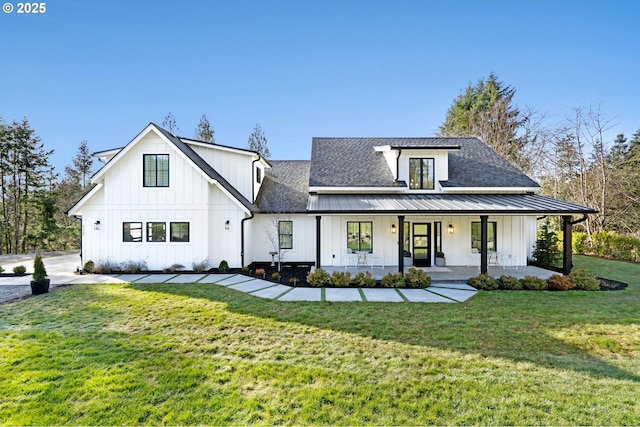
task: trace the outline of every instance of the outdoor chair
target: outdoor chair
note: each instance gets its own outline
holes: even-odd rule
[[[372,253],[370,259],[371,257],[371,268],[385,268],[384,259],[384,258],[383,254]]]

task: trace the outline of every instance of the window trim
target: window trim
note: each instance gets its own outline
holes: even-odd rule
[[[409,159],[409,190],[435,190],[435,157],[413,157]],[[411,167],[412,161],[419,161],[419,175],[420,179],[417,187],[412,186],[411,177]],[[424,176],[424,161],[426,160],[430,161],[431,165],[431,172],[430,176],[431,186],[429,187],[425,187]]]
[[[139,243],[143,241],[143,236],[142,232],[143,228],[143,223],[136,221],[123,221],[122,230],[123,234],[122,235],[122,243]],[[139,239],[135,239],[131,234],[131,230],[140,230],[140,235]],[[130,239],[127,239],[126,229],[126,225],[129,225],[129,233]],[[139,224],[139,229],[138,227],[134,228],[131,227],[132,224]]]
[[[291,220],[283,220],[278,222],[278,241],[279,249],[293,249],[293,221]],[[290,225],[290,233],[283,233],[281,226],[285,223],[291,224]],[[283,246],[283,236],[288,236],[290,245],[287,247]]]
[[[146,223],[146,241],[150,243],[165,243],[166,241],[166,237],[167,231],[166,222],[152,221]],[[163,238],[161,239],[154,240],[150,234],[154,229],[154,225],[160,225],[164,226],[163,231]]]
[[[185,243],[190,242],[190,223],[186,221],[173,221],[175,222],[170,222],[169,233],[170,238],[169,242],[180,243]],[[174,239],[173,226],[180,224],[186,224],[186,230],[187,232],[186,236],[186,240],[176,240]]]
[[[347,221],[347,248],[353,251],[373,253],[373,221]],[[349,243],[350,238],[349,237],[349,224],[358,224],[358,229],[357,233],[358,237],[357,241],[358,243],[358,248],[356,249],[350,248]],[[369,237],[370,239],[369,246],[370,246],[369,250],[362,249],[362,224],[369,224],[371,232]]]
[[[143,154],[143,188],[166,188],[170,186],[170,170],[169,163],[170,161],[169,154]],[[158,166],[158,159],[160,156],[164,157],[166,156],[167,169],[166,170],[166,185],[158,185],[158,179],[159,175]],[[154,168],[155,174],[154,180],[155,184],[147,184],[147,158],[152,158],[150,157],[155,157],[155,164]]]

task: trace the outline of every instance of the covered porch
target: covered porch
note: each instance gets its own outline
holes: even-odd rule
[[[471,278],[480,274],[480,268],[472,266],[450,266],[446,267],[416,267],[426,272],[432,280],[432,283],[465,283]],[[556,272],[533,266],[520,266],[517,268],[494,266],[489,266],[487,273],[493,277],[497,278],[503,275],[511,276],[521,279],[527,276],[532,276],[539,277],[546,280]],[[322,268],[331,275],[334,271],[345,272],[349,272],[353,277],[359,273],[370,272],[375,280],[379,280],[387,274],[391,273],[394,274],[400,270],[396,264],[395,266],[375,267],[365,267],[323,266]],[[405,274],[411,267],[404,267]]]
[[[567,274],[572,268],[572,253],[571,230],[573,225],[586,219],[588,213],[594,213],[593,209],[537,195],[527,194],[311,194],[307,212],[316,216],[316,264],[331,271],[353,269],[354,274],[367,269],[378,278],[390,272],[406,272],[407,260],[417,267],[424,268],[434,280],[464,280],[482,273],[498,276],[507,274],[518,277],[532,275],[548,277],[552,272],[540,271],[527,265],[536,237],[536,221],[549,215],[561,215],[564,234],[563,272]],[[437,253],[446,253],[446,267],[435,267]],[[573,219],[576,214],[583,215],[577,220]],[[355,256],[357,261],[350,260]]]

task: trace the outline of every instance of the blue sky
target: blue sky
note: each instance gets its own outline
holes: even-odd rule
[[[554,1],[282,0],[202,0],[180,1],[118,0],[47,0],[45,14],[34,15],[0,13],[1,67],[0,115],[6,122],[26,116],[48,149],[56,149],[52,161],[60,173],[75,154],[80,141],[87,139],[92,152],[125,145],[150,122],[160,123],[169,111],[175,116],[182,136],[192,137],[200,115],[206,114],[214,126],[217,143],[244,148],[255,123],[262,124],[274,159],[309,159],[312,136],[430,136],[436,133],[453,101],[470,84],[493,73],[517,90],[515,101],[520,107],[529,106],[558,123],[575,107],[602,103],[602,111],[618,125],[611,132],[630,135],[640,128],[640,1]]]

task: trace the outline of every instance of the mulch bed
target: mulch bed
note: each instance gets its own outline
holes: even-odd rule
[[[295,277],[297,279],[296,286],[308,286],[306,279],[307,275],[310,271],[312,265],[308,264],[282,263],[282,267],[280,272],[280,283],[291,286],[290,279]],[[256,269],[265,269],[265,279],[272,281],[271,276],[273,273],[278,272],[277,263],[273,266],[268,262],[266,263],[252,263],[249,267],[249,272],[243,273],[252,277],[258,277],[255,273]]]
[[[598,278],[600,281],[600,290],[606,291],[610,291],[623,290],[629,285],[625,283],[610,279]]]

